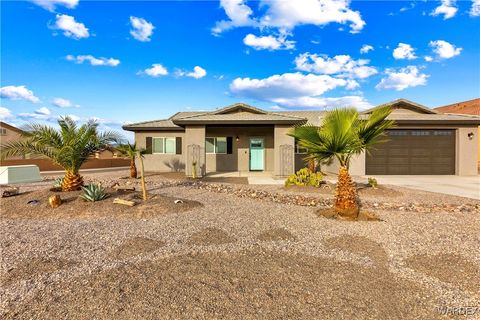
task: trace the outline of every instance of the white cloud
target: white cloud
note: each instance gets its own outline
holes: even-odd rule
[[[365,44],[361,47],[360,52],[361,54],[365,54],[369,52],[369,51],[373,51],[374,49],[374,47],[370,45]]]
[[[47,108],[46,107],[42,107],[38,109],[34,112],[37,114],[42,115],[51,115],[51,111]]]
[[[354,33],[359,32],[366,24],[358,11],[352,11],[349,7],[349,1],[345,0],[314,0],[292,1],[264,1],[260,3],[268,7],[266,14],[260,20],[262,26],[269,27],[276,27],[282,29],[286,29],[290,30],[299,25],[303,25],[310,24],[320,26],[326,25],[330,23],[350,24],[351,32]]]
[[[12,118],[13,116],[11,112],[8,108],[2,107],[0,107],[0,120],[4,120]]]
[[[55,10],[57,6],[63,6],[67,8],[71,9],[75,8],[78,4],[80,0],[30,0],[34,3],[50,11],[54,11]]]
[[[130,34],[138,41],[147,42],[151,40],[151,37],[155,28],[153,24],[147,21],[143,18],[140,18],[132,16],[131,15],[130,20],[133,29],[130,30]]]
[[[430,41],[429,46],[432,47],[433,52],[439,57],[437,58],[445,59],[449,59],[460,54],[463,49],[458,47],[443,40],[437,40],[435,41]]]
[[[71,38],[75,39],[88,38],[90,35],[88,30],[83,23],[77,22],[73,16],[62,14],[56,14],[56,22],[52,29],[62,30],[64,35]]]
[[[222,32],[235,27],[248,26],[254,26],[258,23],[250,17],[253,12],[249,6],[245,4],[245,0],[220,0],[220,5],[224,10],[229,19],[230,20],[224,20],[217,22],[215,26],[212,30],[212,33],[216,35]]]
[[[230,85],[230,90],[233,95],[271,102],[285,106],[292,106],[299,102],[306,103],[306,101],[311,101],[328,91],[341,87],[348,89],[353,89],[359,86],[355,80],[334,78],[328,75],[320,75],[296,73],[286,73],[279,75],[273,75],[267,78],[262,79],[240,78],[234,79]]]
[[[415,54],[415,51],[413,47],[412,48],[410,44],[403,43],[399,43],[397,48],[394,49],[393,53],[393,57],[396,59],[403,59],[412,60],[417,58]]]
[[[35,96],[31,90],[27,89],[25,85],[20,85],[22,86],[5,86],[1,88],[0,89],[0,97],[12,100],[26,100],[32,102],[32,103],[36,103],[41,102],[39,98]]]
[[[186,74],[187,76],[192,77],[196,79],[199,79],[205,77],[207,73],[206,70],[199,66],[195,66],[193,71]]]
[[[434,60],[433,59],[431,56],[425,56],[424,59],[426,62],[430,62]]]
[[[305,53],[296,57],[295,60],[296,69],[302,71],[313,72],[319,74],[327,74],[331,75],[335,74],[340,77],[359,78],[363,79],[377,73],[376,69],[367,65],[370,61],[366,59],[353,60],[349,55],[338,55],[331,58],[327,56]]]
[[[428,76],[430,75],[422,74],[416,66],[408,66],[397,71],[393,69],[386,69],[385,72],[387,76],[378,83],[376,87],[378,89],[393,89],[397,91],[401,91],[407,88],[412,87],[423,85],[426,85]]]
[[[476,17],[480,16],[480,0],[472,0],[472,4],[471,8],[469,12],[470,16],[475,17]]]
[[[289,50],[295,48],[295,41],[290,40],[286,40],[286,36],[282,36],[276,37],[271,35],[267,36],[262,36],[258,37],[253,34],[248,34],[243,40],[244,44],[253,48],[256,50]]]
[[[142,71],[140,71],[136,74],[144,74],[153,77],[158,77],[168,75],[168,71],[163,65],[159,64],[152,64],[152,67],[146,69]]]
[[[206,70],[199,66],[195,66],[193,70],[194,71],[189,72],[184,70],[179,69],[176,71],[176,75],[180,77],[184,76],[191,77],[197,79],[199,79],[205,77],[207,73]]]
[[[344,96],[340,97],[304,97],[289,99],[278,99],[277,103],[285,107],[294,108],[296,107],[301,108],[311,108],[332,109],[342,107],[354,107],[360,110],[365,110],[370,108],[373,106],[362,96]]]
[[[221,6],[230,20],[219,21],[212,30],[215,35],[234,27],[248,26],[264,28],[276,28],[284,31],[293,29],[297,26],[310,24],[312,25],[323,26],[331,23],[350,24],[351,32],[356,33],[360,31],[364,26],[365,22],[358,11],[354,11],[350,9],[348,0],[314,0],[292,1],[268,1],[264,0],[260,2],[259,6],[267,8],[265,15],[257,18],[252,17],[253,11],[244,0],[221,0]]]
[[[62,98],[58,98],[58,97],[53,99],[52,104],[57,107],[62,108],[68,108],[73,107],[77,108],[81,107],[79,105],[75,105],[69,100]]]
[[[431,13],[432,17],[433,16],[443,15],[443,20],[449,19],[455,16],[458,10],[456,6],[456,1],[454,0],[441,0],[441,5],[435,8]]]
[[[91,55],[81,55],[75,56],[71,55],[67,55],[65,60],[72,61],[73,61],[78,64],[82,64],[84,61],[88,61],[92,66],[106,66],[115,67],[119,65],[120,64],[120,60],[113,58],[107,58],[101,57],[97,58]]]

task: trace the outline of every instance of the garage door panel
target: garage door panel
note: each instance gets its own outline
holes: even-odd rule
[[[455,174],[455,130],[417,130],[399,129],[387,131],[389,141],[376,146],[376,150],[367,155],[366,164],[366,170],[367,174],[413,175],[438,174]]]

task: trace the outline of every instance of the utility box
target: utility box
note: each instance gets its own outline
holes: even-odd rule
[[[16,166],[0,166],[0,184],[9,184],[24,183],[37,182],[42,181],[40,174],[39,167],[35,165],[20,165]]]

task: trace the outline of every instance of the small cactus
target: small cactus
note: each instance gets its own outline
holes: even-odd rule
[[[106,193],[104,188],[99,184],[90,184],[82,188],[83,192],[83,194],[79,196],[84,200],[88,201],[93,202],[102,200],[108,197],[108,194]]]
[[[53,188],[61,188],[62,186],[64,177],[59,177],[55,179],[53,183]]]
[[[285,186],[290,186],[294,185],[299,186],[308,186],[319,187],[323,182],[323,175],[319,172],[315,173],[311,171],[311,170],[307,168],[303,168],[298,171],[294,174],[290,175],[285,182]]]

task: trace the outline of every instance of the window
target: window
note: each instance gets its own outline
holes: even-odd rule
[[[4,128],[0,128],[0,135],[6,135],[7,134],[7,130]]]
[[[168,138],[166,137],[154,137],[156,138],[152,138],[152,153],[155,154],[175,154],[176,152],[176,141],[175,137]]]
[[[295,141],[295,153],[298,154],[306,154],[308,151],[308,149],[300,146],[299,142],[296,138]]]
[[[226,154],[227,152],[227,137],[207,137],[206,140],[206,153],[217,154]]]

